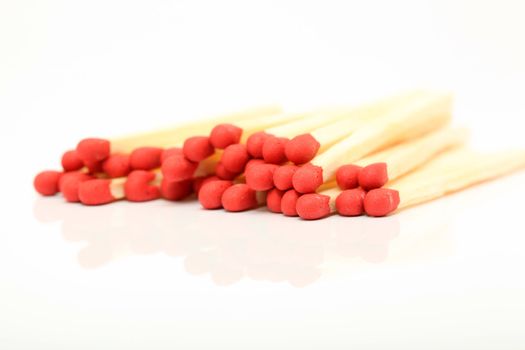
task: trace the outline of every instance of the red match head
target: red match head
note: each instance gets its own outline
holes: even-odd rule
[[[110,143],[108,140],[97,138],[86,138],[79,142],[76,149],[78,153],[78,157],[85,162],[89,163],[100,162],[109,157],[110,153]]]
[[[263,191],[270,190],[273,186],[273,174],[278,166],[273,164],[255,164],[248,167],[245,172],[246,182],[249,187],[257,191]]]
[[[286,162],[285,148],[290,139],[283,137],[268,137],[263,144],[262,153],[264,159],[267,163],[276,164],[280,164]]]
[[[214,149],[210,142],[209,137],[203,136],[195,136],[189,138],[185,140],[183,147],[183,153],[186,158],[191,161],[195,162],[199,162],[209,157],[214,153]]]
[[[292,181],[294,175],[298,168],[296,165],[287,164],[282,166],[281,166],[276,169],[273,175],[273,181],[276,188],[285,191],[294,187]]]
[[[248,152],[251,157],[260,159],[263,158],[263,146],[265,142],[268,138],[273,136],[267,133],[261,131],[253,134],[249,136],[246,143]]]
[[[59,190],[59,181],[62,175],[62,172],[56,171],[41,171],[34,179],[33,184],[36,191],[40,194],[44,196],[51,196],[56,194]]]
[[[110,203],[116,200],[113,196],[110,188],[111,180],[107,179],[92,179],[80,183],[78,190],[78,196],[81,203],[87,205],[100,205]]]
[[[360,171],[361,171],[362,167],[355,165],[351,164],[347,164],[339,167],[336,173],[336,180],[338,185],[340,189],[344,190],[357,188],[359,186],[358,177]]]
[[[325,195],[313,193],[303,195],[297,200],[297,204],[296,206],[298,215],[303,219],[309,220],[313,220],[320,219],[326,217],[331,214],[330,205],[330,197]]]
[[[171,182],[163,179],[161,183],[160,189],[162,198],[173,201],[178,201],[183,199],[189,196],[193,191],[193,180],[186,180],[177,182],[173,181]]]
[[[308,164],[301,167],[297,170],[293,176],[292,180],[293,186],[295,190],[301,193],[312,193],[316,191],[324,182],[323,177],[323,170],[321,167]]]
[[[169,157],[162,163],[161,170],[164,177],[169,181],[179,181],[188,180],[193,178],[194,174],[198,167],[198,163],[189,160],[182,155],[174,155]]]
[[[254,159],[252,158],[247,162],[245,167],[245,171],[247,171],[248,168],[254,165],[261,164],[267,164],[261,159]]]
[[[282,197],[284,193],[283,191],[277,189],[273,189],[268,192],[266,199],[266,204],[269,211],[276,213],[281,213],[281,203]]]
[[[358,188],[342,191],[337,197],[335,202],[337,211],[340,215],[345,216],[358,216],[364,214],[364,200],[366,193],[362,188]]]
[[[290,161],[296,164],[304,164],[310,162],[316,155],[320,147],[320,143],[309,133],[297,136],[292,139],[286,144],[285,151],[286,158]]]
[[[364,167],[358,174],[358,180],[359,184],[364,190],[368,191],[373,189],[380,188],[385,185],[388,181],[387,163],[375,163]]]
[[[84,165],[83,161],[82,160],[79,156],[76,150],[70,150],[65,152],[62,156],[61,161],[62,166],[65,172],[80,170]]]
[[[162,164],[164,161],[164,160],[173,155],[183,155],[183,153],[182,148],[177,147],[174,147],[170,148],[164,149],[162,153],[160,159]]]
[[[148,201],[160,198],[161,193],[159,187],[151,184],[150,183],[155,180],[156,176],[155,173],[143,170],[133,170],[128,176],[126,181],[124,185],[124,189],[125,195],[127,200],[135,202],[139,202]]]
[[[223,180],[233,180],[240,174],[236,172],[232,172],[227,169],[221,161],[220,161],[216,164],[215,169],[215,173],[217,177]]]
[[[298,199],[301,197],[301,194],[296,191],[292,189],[286,191],[283,196],[281,202],[281,209],[283,214],[291,217],[298,216],[297,209],[297,207],[296,209]]]
[[[238,212],[256,208],[258,205],[256,194],[257,193],[246,184],[236,184],[226,189],[223,194],[221,200],[223,208],[228,211],[233,212]]]
[[[84,161],[84,164],[88,170],[89,173],[92,174],[101,173],[103,170],[103,161]]]
[[[163,152],[163,148],[153,147],[139,147],[132,151],[130,158],[130,165],[133,170],[151,170],[156,168],[161,165],[161,156]]]
[[[233,144],[226,147],[221,157],[221,162],[226,169],[231,172],[239,174],[243,172],[245,168],[246,164],[250,158],[247,150],[245,145],[239,144]]]
[[[87,174],[78,171],[66,173],[62,176],[59,182],[59,186],[60,190],[64,197],[67,202],[79,202],[79,187],[82,182],[94,179],[93,177]]]
[[[202,185],[201,189],[198,193],[198,198],[203,208],[208,209],[217,209],[222,208],[222,199],[223,193],[234,184],[230,181],[222,180],[216,181],[210,181]]]
[[[212,175],[213,176],[199,177],[193,179],[192,189],[193,187],[193,192],[197,194],[198,195],[202,186],[208,182],[212,181],[221,180],[218,176]]]
[[[111,154],[102,164],[102,171],[106,174],[111,178],[115,178],[127,176],[131,170],[130,163],[130,156],[126,154]]]
[[[380,188],[378,189],[374,189],[368,192],[365,197],[364,202],[364,209],[367,215],[372,216],[378,217],[385,216],[392,212],[396,210],[399,205],[400,201],[399,192],[395,190],[384,188]]]
[[[210,142],[213,147],[220,149],[224,149],[230,145],[239,143],[242,135],[242,129],[232,124],[224,123],[215,126],[212,130],[210,134]]]

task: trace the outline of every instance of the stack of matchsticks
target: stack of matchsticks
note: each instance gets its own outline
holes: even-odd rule
[[[467,132],[461,128],[451,127],[452,99],[450,94],[427,91],[412,91],[354,107],[320,109],[297,113],[286,113],[276,106],[260,107],[203,121],[193,122],[161,130],[112,139],[87,138],[80,141],[75,149],[65,152],[62,157],[62,171],[43,171],[35,177],[34,186],[40,194],[48,196],[61,192],[67,202],[79,202],[86,205],[101,205],[123,199],[138,202],[160,199],[178,201],[195,196],[205,209],[224,209],[230,212],[238,212],[266,206],[270,212],[311,220],[323,218],[335,213],[344,216],[385,216],[404,208],[425,202],[502,175],[525,166],[525,150],[483,154],[466,148]]]

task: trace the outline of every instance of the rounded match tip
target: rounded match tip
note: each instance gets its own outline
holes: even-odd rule
[[[213,147],[220,149],[224,149],[230,145],[239,143],[242,135],[242,129],[232,124],[224,123],[215,126],[212,130],[210,134],[210,142]]]
[[[330,196],[314,193],[310,193],[301,196],[297,201],[296,207],[298,215],[303,219],[309,220],[313,220],[320,219],[326,217],[331,213],[329,204],[330,200]]]
[[[83,161],[82,160],[79,156],[77,151],[75,150],[70,150],[65,152],[62,156],[61,160],[61,164],[65,172],[80,170],[84,165]]]
[[[178,201],[184,199],[190,195],[193,191],[193,180],[175,181],[168,181],[164,178],[161,183],[160,190],[162,198],[172,201]]]
[[[340,215],[345,216],[359,216],[364,214],[364,200],[366,193],[363,189],[359,188],[343,190],[337,197],[335,202],[337,211]]]
[[[400,201],[399,192],[395,190],[384,188],[380,188],[369,191],[366,195],[364,201],[364,209],[367,215],[372,216],[378,217],[385,216],[396,210],[399,205]]]
[[[245,167],[245,171],[247,171],[248,168],[254,165],[261,164],[267,164],[261,159],[256,159],[252,158],[247,162]]]
[[[193,192],[198,195],[203,185],[211,181],[221,180],[218,176],[214,175],[210,175],[212,176],[198,177],[193,179],[193,186],[192,184]]]
[[[40,194],[44,196],[51,196],[56,194],[59,190],[59,182],[61,177],[63,173],[58,171],[53,171],[47,170],[49,171],[43,171],[36,175],[33,182],[34,187],[36,191]]]
[[[285,149],[285,154],[287,159],[292,162],[296,164],[304,164],[310,162],[316,155],[320,147],[320,143],[310,134],[305,134],[299,135],[293,138],[286,144]]]
[[[151,170],[156,168],[161,165],[161,156],[163,152],[163,148],[153,147],[139,147],[132,151],[130,158],[130,165],[133,170]]]
[[[62,194],[67,202],[79,202],[79,188],[81,183],[90,180],[94,178],[87,174],[81,172],[75,171],[76,172],[65,173],[61,178],[59,182],[59,187]]]
[[[272,189],[267,193],[266,202],[267,207],[269,211],[276,213],[280,213],[282,212],[281,207],[281,203],[282,197],[284,193],[283,191],[276,189]]]
[[[210,181],[203,184],[198,193],[198,199],[203,208],[208,209],[217,209],[222,208],[222,194],[230,187],[234,185],[231,181],[223,180],[217,180],[215,181]]]
[[[229,171],[233,173],[240,173],[244,171],[246,164],[249,160],[249,156],[248,152],[246,148],[243,144],[231,144],[225,148],[223,153],[221,157],[221,161],[225,168]]]
[[[294,189],[300,193],[312,193],[316,191],[323,183],[323,169],[318,166],[308,164],[299,168],[293,176],[292,181]]]
[[[111,193],[110,186],[112,180],[106,179],[92,179],[80,183],[78,190],[78,196],[81,203],[87,205],[100,205],[110,203],[114,201],[115,199]]]
[[[258,206],[256,195],[256,191],[255,191],[245,184],[235,184],[225,190],[222,196],[221,200],[223,208],[228,211],[233,212],[238,212],[253,209]]]
[[[286,191],[283,196],[281,202],[281,209],[283,214],[287,216],[293,217],[298,216],[297,209],[297,202],[298,200],[301,196],[301,194],[296,191],[292,189]]]
[[[373,189],[380,188],[385,185],[388,181],[388,177],[387,164],[382,162],[380,163],[376,163],[366,166],[359,172],[358,176],[358,180],[359,184],[364,190],[368,191]]]
[[[165,161],[164,160],[171,156],[176,155],[183,155],[183,153],[182,148],[176,147],[172,147],[170,148],[164,149],[162,153],[160,158],[161,164]]]
[[[297,165],[287,164],[282,166],[281,166],[276,169],[273,175],[273,179],[275,187],[280,190],[285,191],[294,187],[292,181],[294,175],[298,168]]]
[[[153,172],[142,170],[135,170],[130,172],[124,185],[124,190],[126,199],[133,202],[139,202],[148,201],[160,198],[161,193],[159,187],[151,184],[150,183],[155,180],[156,176]]]
[[[263,131],[262,131],[251,134],[248,138],[246,143],[248,152],[251,157],[260,159],[263,158],[263,146],[267,138],[271,137],[273,136]]]
[[[263,191],[270,190],[273,186],[273,174],[278,166],[273,164],[265,164],[255,164],[248,167],[245,172],[246,182],[247,185],[254,190],[259,191]]]
[[[336,180],[339,188],[343,190],[352,189],[359,187],[358,177],[360,170],[361,172],[362,167],[352,164],[347,164],[339,167],[336,173]]]
[[[199,162],[209,157],[214,153],[214,148],[210,142],[209,137],[203,136],[195,136],[189,138],[185,140],[183,147],[183,153],[185,157],[191,161],[195,162]]]
[[[262,148],[262,152],[263,158],[267,163],[276,164],[280,164],[286,162],[285,148],[290,139],[283,137],[272,137],[268,137],[265,141]]]
[[[102,164],[102,171],[106,174],[111,178],[115,178],[127,176],[131,170],[130,161],[130,156],[126,154],[111,154]]]
[[[107,139],[93,138],[86,138],[79,142],[76,148],[78,155],[83,162],[87,162],[91,163],[103,161],[105,159],[110,156],[110,143]]]
[[[182,155],[173,155],[168,158],[162,163],[161,170],[164,177],[169,181],[180,181],[192,179],[194,174],[198,167],[198,163],[189,160]]]
[[[215,169],[215,173],[217,177],[223,180],[234,180],[239,174],[240,173],[228,171],[221,160],[216,164]]]

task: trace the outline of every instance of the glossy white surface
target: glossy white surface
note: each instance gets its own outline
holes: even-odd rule
[[[40,198],[32,191],[32,176],[43,168],[58,168],[60,154],[85,136],[109,136],[156,127],[253,104],[279,101],[291,107],[352,103],[418,85],[450,89],[457,95],[456,121],[473,129],[473,144],[479,148],[525,147],[524,132],[525,50],[523,8],[521,1],[260,1],[94,1],[0,1],[0,195],[0,349],[404,349],[523,349],[525,342],[525,227],[524,220],[525,172],[519,173],[383,219],[333,217],[309,223],[259,211],[236,214],[201,210],[196,203],[123,203],[91,208],[63,203],[62,198]]]
[[[525,310],[523,269],[525,265],[523,212],[522,202],[525,174],[521,173],[387,218],[380,219],[331,217],[323,221],[307,222],[258,211],[227,215],[220,211],[203,211],[194,203],[172,203],[161,201],[143,204],[123,203],[89,208],[64,203],[60,198],[36,198],[29,192],[17,203],[28,215],[13,226],[1,236],[0,273],[2,342],[9,348],[132,348],[280,348],[432,348],[516,348],[525,341],[523,330]]]

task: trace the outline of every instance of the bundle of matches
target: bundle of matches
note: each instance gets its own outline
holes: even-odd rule
[[[428,201],[488,179],[503,175],[525,165],[524,152],[511,152],[489,155],[482,155],[466,149],[467,131],[451,127],[452,99],[450,94],[425,91],[414,91],[371,102],[357,107],[327,108],[297,113],[284,113],[278,106],[260,107],[226,116],[157,131],[109,140],[99,139],[83,139],[75,150],[66,152],[62,158],[63,172],[44,171],[35,178],[35,187],[42,195],[52,195],[61,190],[67,201],[93,205],[106,204],[117,200],[146,201],[155,199],[182,200],[195,193],[203,208],[238,212],[257,208],[266,205],[269,211],[308,220],[320,219],[335,213],[345,216],[367,215],[374,217],[385,216],[404,208]]]

